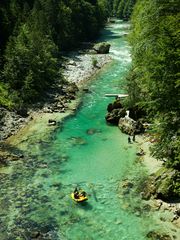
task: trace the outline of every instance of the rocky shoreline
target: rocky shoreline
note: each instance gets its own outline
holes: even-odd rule
[[[168,189],[168,185],[173,177],[177,179],[176,174],[178,177],[178,172],[172,169],[167,169],[163,166],[163,162],[158,160],[152,156],[150,150],[153,146],[154,142],[156,142],[156,135],[151,134],[147,131],[151,124],[145,123],[145,117],[142,110],[137,108],[128,110],[123,107],[123,102],[121,98],[117,98],[114,102],[109,104],[107,107],[107,113],[105,117],[108,124],[114,125],[118,126],[120,130],[124,133],[128,135],[128,141],[130,145],[135,143],[137,150],[137,162],[144,165],[149,176],[143,183],[136,180],[126,179],[120,183],[120,194],[125,196],[127,198],[133,198],[133,191],[139,193],[140,198],[144,201],[145,207],[149,209],[154,212],[158,212],[159,216],[159,224],[167,225],[167,234],[161,233],[157,231],[150,231],[147,236],[149,238],[155,240],[157,239],[162,240],[166,240],[177,239],[177,237],[180,233],[180,204],[179,200],[170,200],[174,198],[173,197],[170,190]],[[142,205],[137,212],[135,208],[135,214],[140,214],[143,208]]]
[[[46,101],[32,105],[29,109],[21,109],[18,111],[9,111],[1,106],[0,111],[0,153],[1,165],[5,165],[11,159],[10,154],[4,147],[6,142],[11,143],[12,141],[16,141],[16,137],[19,138],[18,135],[23,135],[29,125],[32,126],[36,122],[40,121],[45,127],[53,122],[55,125],[65,117],[73,113],[76,109],[78,105],[79,100],[77,94],[79,92],[84,92],[89,91],[84,86],[88,79],[95,75],[103,66],[111,61],[110,55],[106,54],[96,54],[92,48],[79,51],[67,53],[64,57],[63,72],[63,76],[65,80],[63,84],[58,82],[55,85],[46,95]],[[12,155],[12,161],[14,156],[14,152]],[[94,66],[93,61],[97,62]]]
[[[155,177],[156,178],[157,172],[161,171],[163,168],[163,163],[152,156],[150,150],[154,143],[153,141],[153,137],[150,135],[145,133],[136,137],[136,140],[138,148],[142,148],[144,152],[146,154],[138,158],[146,168],[148,172],[149,176],[149,180],[147,180],[147,182],[150,186],[150,188],[146,187],[145,188],[141,194],[142,198],[148,203],[153,211],[158,212],[159,212],[159,216],[160,224],[165,223],[167,226],[167,231],[169,228],[171,237],[169,236],[164,237],[156,236],[156,232],[152,234],[153,239],[155,239],[159,237],[159,239],[177,239],[180,233],[179,228],[180,230],[180,203],[177,198],[177,200],[170,200],[170,199],[166,201],[159,198],[156,193],[152,194],[151,189],[155,189],[156,187],[156,191],[160,191],[158,190],[156,185],[159,179],[154,179],[154,175]],[[152,177],[153,181],[149,181]],[[160,176],[161,178],[161,173]],[[159,190],[161,191],[162,189]]]
[[[47,93],[48,95],[47,101],[42,103],[38,103],[29,108],[27,112],[23,112],[23,110],[19,111],[9,111],[2,107],[0,109],[0,142],[17,133],[19,129],[26,125],[33,117],[37,112],[42,113],[65,112],[68,108],[68,104],[72,101],[70,100],[75,100],[78,89],[89,79],[94,75],[106,64],[112,60],[108,54],[94,54],[84,53],[80,52],[73,52],[69,54],[66,58],[65,56],[66,62],[63,66],[64,68],[63,75],[65,79],[68,83],[68,85],[57,84],[56,87],[57,87],[54,93]],[[92,63],[92,58],[97,58],[97,65],[95,68]]]
[[[131,210],[135,215],[139,216],[143,214],[153,213],[159,226],[161,226],[161,230],[160,228],[155,229],[151,229],[146,236],[148,239],[155,240],[168,240],[179,239],[180,233],[180,202],[177,200],[165,201],[159,198],[154,194],[152,194],[146,184],[150,182],[147,178],[143,180],[137,176],[137,178],[133,179],[130,177],[125,179],[119,183],[119,194],[121,198],[125,198],[127,204],[127,208]],[[142,149],[145,154],[141,156],[137,156],[137,163],[145,168],[149,177],[152,177],[157,171],[162,169],[162,163],[158,161],[151,155],[150,150],[153,144],[150,140],[150,136],[145,133],[136,136],[136,141],[132,143],[136,145],[137,150]],[[141,200],[141,205],[137,206],[137,204],[134,205],[133,199],[137,198],[137,194]],[[152,182],[150,187],[154,189],[154,182]],[[142,174],[139,172],[140,176]]]
[[[89,79],[94,75],[107,63],[111,61],[110,55],[106,54],[97,54],[93,53],[93,51],[82,53],[84,52],[78,51],[80,52],[73,52],[66,56],[67,63],[65,67],[64,76],[67,81],[76,83],[79,86]],[[96,61],[95,62],[95,63],[92,62]]]

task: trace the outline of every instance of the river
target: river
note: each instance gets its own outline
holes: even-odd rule
[[[105,67],[92,79],[87,83],[90,93],[86,93],[82,98],[82,104],[75,114],[64,120],[62,124],[50,136],[48,140],[31,143],[26,150],[28,157],[23,161],[14,163],[11,173],[2,177],[0,193],[1,207],[0,211],[1,225],[0,240],[15,239],[32,239],[42,232],[46,239],[79,240],[145,240],[148,232],[155,228],[151,213],[137,192],[137,187],[132,184],[142,184],[146,172],[142,165],[136,161],[136,144],[128,144],[127,135],[122,134],[118,128],[106,124],[105,120],[106,108],[111,99],[104,96],[108,93],[126,93],[124,78],[131,64],[130,49],[127,42],[126,36],[129,30],[129,24],[119,21],[106,27],[102,33],[100,41],[108,41],[111,45],[110,54],[113,60],[110,64]],[[69,196],[76,186],[83,188],[89,195],[88,201],[82,204],[76,204]]]

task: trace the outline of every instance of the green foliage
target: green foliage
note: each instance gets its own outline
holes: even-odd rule
[[[37,101],[43,94],[45,90],[51,86],[57,78],[60,78],[58,65],[60,60],[58,51],[69,50],[77,46],[81,41],[88,41],[95,38],[108,17],[111,6],[111,1],[103,0],[27,0],[20,1],[18,0],[8,0],[0,2],[0,26],[1,30],[0,47],[0,77],[1,81],[0,86],[1,95],[0,104],[9,107],[15,102],[17,107],[24,104]]]
[[[113,10],[114,14],[115,15],[120,18],[123,19],[128,20],[131,16],[133,9],[134,6],[136,2],[136,0],[114,0],[113,6]]]
[[[50,39],[44,37],[41,32],[35,31],[32,32],[27,25],[23,25],[20,29],[18,36],[11,38],[6,50],[6,55],[4,68],[3,73],[4,80],[12,89],[16,91],[18,96],[25,102],[34,102],[47,87],[56,80],[58,71],[57,64],[57,60],[54,55],[58,49],[56,47]]]
[[[97,62],[98,64],[97,58],[93,57],[92,58],[92,63],[93,67],[97,67]]]
[[[164,200],[176,198],[179,198],[180,196],[180,175],[179,171],[173,169],[173,168],[169,168],[163,167],[155,173],[153,181],[156,187],[156,196]],[[152,185],[152,179],[150,184]]]
[[[150,118],[154,118],[156,121],[156,130],[159,135],[159,140],[155,146],[154,153],[158,158],[166,160],[166,165],[179,169],[180,167],[180,150],[179,123],[180,117],[179,110],[180,106],[179,101],[180,97],[179,80],[180,52],[179,50],[180,26],[180,14],[177,5],[177,1],[157,1],[143,0],[136,3],[132,18],[132,32],[130,38],[130,42],[132,46],[132,53],[133,59],[132,68],[128,78],[128,86],[131,102],[131,104],[143,106],[147,111]]]
[[[5,84],[1,83],[0,84],[0,105],[3,106],[8,107],[6,108],[11,109],[13,107],[13,103],[9,97],[9,93],[8,88]]]

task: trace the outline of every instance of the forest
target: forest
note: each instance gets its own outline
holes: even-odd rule
[[[165,1],[161,0],[142,0],[137,2],[133,12],[131,21],[132,25],[132,31],[129,40],[132,47],[132,67],[127,78],[128,82],[128,91],[130,95],[130,105],[145,109],[149,122],[153,123],[153,130],[155,133],[158,140],[155,144],[153,152],[157,159],[162,160],[167,168],[172,168],[177,170],[171,181],[173,188],[169,189],[172,195],[180,196],[180,177],[178,173],[180,169],[180,84],[179,75],[180,63],[180,54],[179,50],[180,44],[180,22],[179,1],[175,1],[169,0]]]
[[[19,106],[37,101],[47,88],[53,84],[57,79],[61,79],[60,67],[61,63],[60,52],[70,50],[78,46],[81,41],[89,41],[96,38],[100,30],[105,23],[109,12],[110,6],[106,0],[56,0],[46,0],[48,1],[37,0],[31,1],[7,0],[0,3],[0,27],[1,31],[0,48],[0,100],[0,105],[4,106],[10,109],[18,108]]]
[[[118,18],[125,20],[129,20],[131,16],[134,6],[136,2],[136,0],[114,0],[113,2],[112,11],[112,15],[116,16]]]

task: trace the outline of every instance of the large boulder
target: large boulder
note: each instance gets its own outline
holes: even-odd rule
[[[123,107],[119,99],[116,100],[112,103],[109,104],[107,108],[107,111],[110,112],[114,109],[119,109],[123,108]]]
[[[105,54],[109,53],[109,50],[111,45],[109,43],[104,42],[96,44],[93,48],[97,53],[101,54]]]
[[[143,124],[139,121],[135,121],[132,119],[126,116],[127,117],[120,118],[119,121],[118,126],[122,132],[130,135],[133,133],[135,134],[139,134],[144,132],[144,128]]]
[[[132,119],[128,117],[122,117],[124,118],[120,118],[119,121],[118,126],[123,133],[130,134],[134,132],[135,130],[136,121],[135,121]]]
[[[118,125],[119,119],[125,117],[126,113],[126,110],[123,108],[119,108],[121,109],[114,109],[110,112],[107,113],[106,117],[105,117],[107,122],[111,124]]]

